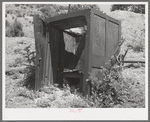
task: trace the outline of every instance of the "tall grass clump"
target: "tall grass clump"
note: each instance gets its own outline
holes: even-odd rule
[[[15,19],[14,23],[7,28],[6,31],[6,37],[23,37],[24,35],[24,33],[22,29],[23,27],[22,22],[21,24],[18,20],[17,22],[17,19]]]

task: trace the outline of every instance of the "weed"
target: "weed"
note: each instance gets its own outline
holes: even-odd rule
[[[33,8],[33,5],[29,5],[30,8]]]
[[[21,66],[23,61],[22,58],[16,58],[15,61],[10,64],[9,63],[9,67],[16,67]]]
[[[17,17],[23,17],[23,15],[19,12],[18,11]]]
[[[137,31],[135,31],[132,35],[133,37],[132,44],[128,44],[128,46],[129,46],[136,52],[142,52],[144,50],[145,44],[144,45],[145,39],[144,41],[145,37],[144,33],[141,33]]]
[[[12,16],[12,19],[14,19],[14,16]]]
[[[31,52],[30,47],[32,45],[27,46],[24,50],[26,51],[25,58],[26,60],[27,58],[27,63],[28,63],[30,64],[26,67],[26,71],[24,79],[25,79],[24,86],[26,86],[31,89],[34,89],[35,87],[35,52]]]
[[[16,7],[20,6],[20,4],[15,4]]]
[[[33,90],[29,90],[31,91],[27,90],[24,86],[23,89],[21,86],[18,90],[18,96],[23,96],[31,99],[34,100],[35,98]]]
[[[36,103],[37,106],[40,107],[44,108],[51,107],[51,102],[46,98],[42,98],[44,99],[38,99]]]
[[[21,50],[22,49],[15,49],[14,52],[15,54],[19,54]]]

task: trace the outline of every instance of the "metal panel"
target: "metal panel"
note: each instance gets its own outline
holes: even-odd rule
[[[106,52],[107,50],[106,55],[108,57],[109,57],[113,55],[115,51],[118,46],[119,40],[119,25],[115,23],[111,22],[113,21],[108,21],[108,29],[107,27],[108,31],[107,29],[108,35],[108,39],[106,45]]]
[[[41,87],[43,82],[44,82],[43,71],[44,73],[44,67],[45,63],[44,65],[45,53],[45,47],[46,43],[45,32],[44,34],[45,30],[45,23],[38,17],[40,16],[34,16],[34,31],[35,39],[36,55],[36,63],[35,78],[35,89],[37,90]]]
[[[103,18],[99,16],[95,15],[94,16],[94,30],[93,34],[94,34],[93,46],[93,50],[92,51],[93,55],[101,56],[105,56],[105,28],[106,20]]]

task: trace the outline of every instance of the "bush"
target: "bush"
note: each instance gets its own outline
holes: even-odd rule
[[[113,5],[112,6],[111,11],[120,10],[131,11],[137,13],[145,14],[145,5],[143,4],[136,4],[138,5],[130,4],[123,4],[125,5],[119,4],[115,4]]]
[[[20,6],[20,4],[15,4],[16,7]]]
[[[96,77],[91,75],[88,82],[90,87],[89,86],[90,90],[90,95],[92,96],[88,99],[93,102],[94,102],[94,106],[96,107],[105,108],[112,107],[116,104],[120,104],[122,101],[121,96],[120,98],[121,94],[121,90],[120,83],[122,82],[122,78],[120,74],[118,73],[120,72],[118,68],[117,70],[111,69],[110,71],[104,68],[103,67],[102,72],[104,76],[104,78],[100,80],[101,79],[96,78]]]
[[[9,67],[16,67],[21,66],[23,62],[22,58],[16,58],[15,61],[10,64],[9,63]]]
[[[132,48],[134,50],[132,51],[139,52],[143,52],[145,47],[145,34],[144,33],[135,31],[132,35],[133,37],[132,41],[127,44],[127,46]]]
[[[29,5],[30,8],[33,8],[33,5]]]
[[[10,26],[10,24],[8,20],[5,20],[5,24],[6,28]]]
[[[12,14],[14,12],[11,10],[6,10],[7,15],[8,14]]]
[[[20,37],[24,36],[24,34],[23,29],[22,31],[23,25],[19,22],[18,22],[16,18],[14,22],[14,23],[7,28],[9,29],[6,29],[6,37]]]
[[[23,15],[19,12],[18,11],[17,17],[23,17]]]
[[[25,78],[24,86],[26,86],[31,89],[34,89],[35,87],[35,52],[31,52],[30,47],[30,45],[28,46],[24,49],[26,52],[25,57],[27,60],[25,61],[29,64],[26,69],[26,73],[24,78]]]

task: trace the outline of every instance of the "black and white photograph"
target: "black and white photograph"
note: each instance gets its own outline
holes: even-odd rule
[[[2,85],[3,93],[3,119],[6,120],[32,120],[36,119],[40,120],[61,120],[59,119],[74,120],[117,120],[117,118],[121,120],[147,120],[148,118],[148,2],[73,2],[34,2],[3,2],[2,10],[3,55],[3,80]],[[16,113],[12,111],[17,111]]]

